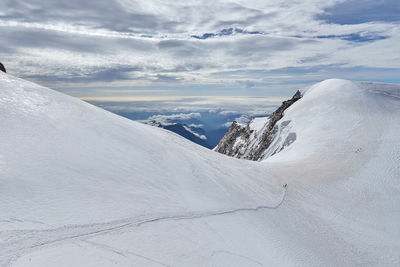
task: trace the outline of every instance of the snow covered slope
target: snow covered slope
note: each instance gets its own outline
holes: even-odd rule
[[[52,90],[0,73],[0,266],[286,266],[396,266],[400,261],[400,231],[397,224],[400,219],[399,152],[400,110],[399,87],[373,84],[358,84],[341,80],[327,80],[303,92],[304,96],[284,113],[298,137],[292,145],[265,161],[255,162],[231,158],[208,150],[167,131],[128,120]]]

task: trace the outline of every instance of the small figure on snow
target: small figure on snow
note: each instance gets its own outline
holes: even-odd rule
[[[283,186],[283,188],[287,188],[287,184],[286,182]]]

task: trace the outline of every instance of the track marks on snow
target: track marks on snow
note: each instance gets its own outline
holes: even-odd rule
[[[277,204],[269,206],[263,205],[252,207],[237,208],[219,211],[215,211],[192,213],[185,213],[151,217],[146,219],[131,218],[103,223],[88,224],[80,225],[70,225],[57,228],[42,230],[34,230],[8,231],[0,232],[0,262],[1,266],[9,266],[11,261],[28,252],[42,247],[61,242],[89,237],[106,234],[112,232],[123,230],[132,227],[138,227],[149,224],[165,221],[191,220],[237,213],[244,212],[251,212],[268,209],[276,209],[281,206],[285,199],[287,191],[287,187],[283,186],[283,191],[281,199]]]

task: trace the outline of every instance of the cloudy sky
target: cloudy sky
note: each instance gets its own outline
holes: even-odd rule
[[[400,0],[203,0],[92,0],[0,0],[0,60],[11,74],[51,87],[90,101],[121,101],[180,100],[193,97],[226,97],[232,100],[263,97],[280,101],[290,95],[299,87],[332,77],[351,79],[400,83]]]

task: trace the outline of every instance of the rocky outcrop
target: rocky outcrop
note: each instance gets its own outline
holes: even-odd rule
[[[277,153],[287,146],[294,142],[296,138],[296,133],[290,132],[290,121],[285,121],[278,123],[284,117],[284,111],[297,101],[302,97],[301,92],[297,91],[291,99],[283,102],[281,106],[267,118],[261,128],[258,125],[258,128],[254,126],[257,118],[253,119],[245,126],[240,125],[235,122],[231,125],[227,132],[214,149],[216,151],[230,156],[257,161]]]
[[[241,125],[234,121],[226,133],[219,142],[214,150],[220,153],[240,158],[242,155],[241,153],[242,145],[238,144],[240,138],[245,141],[249,139],[252,133],[252,131],[249,126],[249,124],[246,126]]]
[[[0,69],[1,71],[6,73],[6,70],[3,64],[0,62]]]
[[[258,160],[262,158],[263,154],[270,146],[276,135],[278,131],[277,122],[284,116],[284,111],[288,108],[294,103],[301,98],[302,94],[298,90],[293,97],[289,100],[283,102],[281,106],[274,112],[270,115],[268,124],[266,128],[260,141],[259,147],[252,153],[249,159],[254,160]],[[280,151],[281,150],[272,152],[272,155]],[[289,122],[282,125],[287,126]]]

